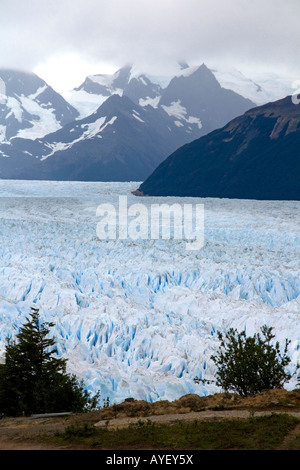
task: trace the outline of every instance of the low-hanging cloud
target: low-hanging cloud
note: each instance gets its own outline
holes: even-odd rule
[[[125,63],[142,63],[152,65],[181,59],[190,62],[198,62],[208,61],[234,64],[263,65],[271,70],[278,68],[300,74],[300,65],[298,61],[300,46],[300,33],[299,22],[300,4],[298,0],[205,0],[15,0],[1,0],[0,9],[0,38],[1,42],[0,67],[9,67],[30,70],[54,56],[73,52],[91,61],[104,61],[121,66]]]

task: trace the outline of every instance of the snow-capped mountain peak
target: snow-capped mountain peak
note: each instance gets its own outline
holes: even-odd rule
[[[11,139],[18,138],[34,139],[43,137],[50,132],[56,131],[78,116],[78,111],[69,104],[61,95],[56,92],[43,80],[33,73],[22,72],[8,69],[0,69],[0,125],[1,129],[0,140],[1,143],[9,143]]]
[[[293,77],[289,77],[275,73],[257,73],[253,72],[247,75],[236,68],[224,68],[212,67],[211,70],[222,87],[232,90],[253,101],[258,105],[262,105],[285,97],[293,93]]]
[[[157,165],[178,148],[224,126],[231,120],[257,105],[258,99],[268,101],[270,96],[286,88],[287,83],[283,82],[276,88],[280,80],[273,77],[265,77],[260,79],[249,78],[237,71],[222,71],[210,68],[204,62],[200,66],[177,63],[166,73],[150,75],[154,72],[135,65],[126,65],[110,75],[89,75],[79,87],[62,96],[57,93],[36,75],[8,70],[0,70],[0,137],[1,177],[15,178],[100,180],[141,180],[147,178]],[[104,172],[103,159],[109,163]]]

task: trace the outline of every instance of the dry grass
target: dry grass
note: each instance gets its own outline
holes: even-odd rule
[[[103,408],[93,412],[65,417],[32,419],[28,418],[3,418],[0,422],[0,449],[43,448],[57,448],[78,449],[84,446],[82,436],[78,439],[73,439],[76,433],[90,433],[96,423],[101,422],[108,425],[98,429],[97,432],[101,432],[116,429],[113,424],[123,419],[135,420],[135,426],[138,430],[142,429],[146,434],[159,428],[172,424],[174,432],[174,425],[179,425],[178,432],[183,431],[182,425],[192,426],[196,416],[198,421],[205,419],[206,423],[216,421],[224,421],[222,414],[225,415],[225,411],[234,413],[238,416],[250,419],[258,416],[259,412],[266,411],[274,413],[283,412],[283,413],[300,412],[300,389],[292,391],[280,390],[271,390],[246,399],[233,394],[222,393],[204,397],[192,394],[184,396],[178,400],[172,402],[164,401],[153,403],[131,399],[127,399],[122,403]],[[294,433],[292,443],[287,438],[288,446],[300,446],[299,426]],[[65,440],[57,441],[54,437],[61,436],[68,430],[73,430],[73,437],[69,442]],[[150,422],[155,417],[164,419],[159,423]],[[287,436],[281,436],[283,441]]]

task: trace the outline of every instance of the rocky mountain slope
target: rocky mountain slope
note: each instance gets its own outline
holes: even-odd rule
[[[215,131],[180,148],[166,159],[138,189],[143,194],[159,196],[193,196],[204,197],[285,200],[300,200],[300,161],[299,157],[300,139],[300,106],[293,103],[290,95],[284,99],[251,109],[241,116],[231,121],[224,127]]]
[[[80,86],[67,94],[59,95],[43,80],[34,74],[8,70],[0,70],[0,178],[97,181],[142,181],[149,177],[156,167],[177,149],[227,124],[230,120],[288,88],[287,83],[276,77],[260,77],[259,82],[248,78],[237,71],[222,71],[207,67],[204,63],[200,66],[190,66],[182,62],[166,77],[153,76],[143,72],[135,66],[124,66],[112,75],[89,75]]]
[[[2,157],[0,175],[5,178],[18,179],[81,180],[86,181],[140,181],[147,177],[161,162],[166,157],[186,140],[186,129],[177,126],[173,119],[162,110],[149,107],[142,107],[133,103],[128,97],[113,94],[91,115],[79,120],[73,121],[57,131],[48,135],[43,139],[32,140],[15,138],[13,142],[1,145]]]
[[[14,138],[21,138],[31,140],[44,137],[45,135],[58,130],[68,123],[76,119],[79,115],[78,111],[69,104],[60,94],[55,91],[43,80],[35,74],[7,69],[0,69],[0,145],[5,144],[12,145]]]
[[[165,89],[153,82],[145,75],[134,73],[132,67],[124,67],[111,76],[89,76],[76,92],[84,96],[84,113],[80,105],[77,110],[69,104],[65,111],[60,108],[67,102],[61,97],[55,101],[49,98],[49,87],[30,84],[30,75],[26,80],[20,80],[21,73],[8,93],[30,96],[43,110],[43,120],[37,112],[34,126],[42,124],[46,110],[56,116],[61,116],[61,122],[56,119],[55,126],[48,125],[48,135],[38,135],[34,140],[22,129],[29,127],[27,115],[13,111],[13,123],[17,122],[23,131],[14,130],[10,139],[2,137],[0,174],[1,178],[96,181],[141,181],[148,177],[155,168],[171,153],[181,146],[224,124],[231,118],[251,107],[254,103],[232,91],[222,88],[211,71],[204,64],[199,67],[182,69],[181,74],[173,78]],[[2,118],[8,123],[7,109]],[[1,134],[7,136],[8,126]],[[32,76],[32,80],[38,81],[38,77]]]

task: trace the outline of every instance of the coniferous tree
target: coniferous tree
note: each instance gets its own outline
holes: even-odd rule
[[[20,330],[16,341],[7,340],[5,363],[0,368],[0,411],[6,414],[15,416],[23,414],[59,412],[63,411],[82,412],[93,408],[97,406],[98,394],[91,399],[84,389],[83,382],[79,382],[75,375],[66,374],[66,360],[57,357],[54,338],[49,338],[50,328],[55,325],[47,322],[41,323],[38,309],[33,309],[30,317]]]

